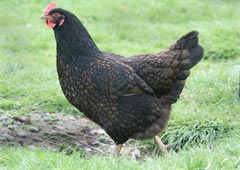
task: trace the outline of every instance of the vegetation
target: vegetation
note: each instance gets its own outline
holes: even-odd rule
[[[157,52],[173,43],[177,38],[193,29],[200,31],[200,41],[205,49],[204,60],[193,70],[179,101],[173,106],[171,119],[166,130],[161,133],[165,142],[170,142],[174,143],[174,149],[165,157],[154,156],[147,160],[135,161],[122,157],[120,161],[114,157],[108,157],[84,155],[83,153],[75,152],[69,156],[62,153],[45,150],[37,150],[4,146],[0,147],[0,169],[52,169],[90,169],[150,169],[236,169],[240,169],[240,122],[240,107],[238,95],[238,88],[240,69],[240,27],[239,12],[240,1],[234,0],[217,0],[207,1],[187,0],[183,2],[179,0],[164,0],[160,1],[154,0],[146,1],[142,0],[134,1],[119,0],[115,2],[108,0],[79,1],[75,0],[69,1],[57,0],[57,6],[69,10],[78,16],[86,26],[100,48],[109,51],[128,56],[141,53]],[[49,2],[36,0],[29,1],[23,0],[0,1],[1,15],[0,13],[0,114],[8,113],[12,115],[48,112],[57,112],[61,114],[81,114],[68,103],[62,93],[58,81],[55,65],[55,42],[52,30],[48,29],[39,18]],[[135,145],[148,144],[150,150],[154,148],[152,141],[135,142]]]

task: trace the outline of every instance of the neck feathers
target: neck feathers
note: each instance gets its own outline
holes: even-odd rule
[[[99,51],[98,47],[96,45],[88,32],[84,26],[77,17],[70,13],[65,16],[65,21],[62,26],[56,26],[54,29],[55,37],[57,45],[57,52],[58,56],[65,57],[81,57],[85,56],[88,57],[93,56],[94,58]]]

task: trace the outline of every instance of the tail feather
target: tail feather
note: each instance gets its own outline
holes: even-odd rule
[[[196,65],[201,59],[203,55],[204,51],[204,49],[198,43],[198,38],[199,32],[197,31],[192,31],[183,36],[174,44],[170,47],[170,49],[175,50],[189,50],[190,54],[190,63],[191,61],[190,67],[189,69]],[[183,57],[185,57],[184,54]]]
[[[197,64],[201,59],[203,56],[204,50],[202,46],[199,45],[195,47],[191,49],[190,48],[191,59],[190,57],[191,63],[191,68]]]
[[[199,32],[197,31],[192,31],[183,36],[174,44],[169,48],[173,49],[190,49],[198,45],[198,38]]]
[[[180,38],[177,42],[170,47],[170,50],[180,50],[181,54],[178,59],[179,60],[178,71],[175,82],[172,87],[169,93],[166,95],[161,96],[161,101],[164,102],[175,103],[178,99],[179,98],[182,91],[187,78],[190,74],[190,69],[196,65],[201,59],[203,56],[204,51],[203,47],[198,44],[198,34],[200,34],[196,31],[193,31],[189,33]]]

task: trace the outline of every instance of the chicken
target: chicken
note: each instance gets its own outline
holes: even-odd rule
[[[186,80],[190,73],[190,69],[200,61],[203,55],[203,48],[198,43],[198,31],[192,31],[181,38],[173,45],[159,53],[155,54],[136,55],[128,58],[102,51],[98,48],[84,26],[76,16],[70,12],[56,7],[56,3],[50,3],[41,18],[46,21],[46,25],[54,30],[57,47],[57,70],[60,84],[63,92],[70,103],[83,113],[90,119],[101,126],[116,144],[116,151],[119,155],[122,145],[130,138],[140,140],[153,138],[162,152],[166,153],[170,145],[164,145],[158,135],[165,127],[169,119],[172,104],[176,102],[184,86]]]

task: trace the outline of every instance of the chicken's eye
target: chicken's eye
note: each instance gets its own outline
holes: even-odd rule
[[[57,18],[55,17],[60,17],[60,14],[58,13],[54,13],[53,12],[52,17]]]

